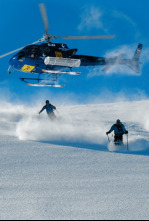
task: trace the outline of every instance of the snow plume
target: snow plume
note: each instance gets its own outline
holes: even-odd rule
[[[34,110],[32,110],[30,116],[25,116],[18,121],[16,125],[16,136],[21,140],[32,140],[39,141],[52,142],[65,145],[66,144],[81,144],[86,145],[90,144],[101,145],[106,147],[108,142],[107,138],[106,133],[115,122],[119,118],[124,124],[126,128],[129,132],[129,151],[145,151],[148,147],[148,129],[149,115],[148,111],[149,107],[149,101],[140,101],[136,102],[121,102],[110,104],[78,105],[58,107],[57,106],[58,112],[55,113],[59,119],[53,122],[50,121],[45,113],[39,116],[34,115]],[[127,136],[124,134],[124,150],[126,151]],[[113,146],[108,149],[111,151],[118,151],[117,149],[113,149]],[[112,134],[110,134],[110,140],[113,140]]]
[[[131,94],[130,92],[123,90],[118,91],[120,92],[112,92],[107,88],[103,88],[102,90],[101,88],[100,94],[98,96],[93,94],[90,94],[90,96],[88,96],[87,101],[84,99],[85,103],[84,104],[92,103],[93,104],[98,104],[115,103],[120,103],[124,102],[124,103],[128,101],[134,101],[147,100],[148,98],[144,91],[137,89],[135,93],[132,92]]]
[[[92,144],[106,147],[108,143],[106,133],[115,122],[117,118],[122,121],[129,132],[129,138],[130,150],[133,151],[137,149],[135,147],[139,140],[140,144],[137,148],[138,151],[143,150],[144,146],[146,149],[148,145],[149,135],[149,115],[148,111],[149,107],[149,102],[147,99],[146,101],[130,102],[120,102],[114,103],[94,104],[83,105],[63,106],[57,106],[57,111],[55,111],[58,120],[54,121],[50,121],[45,111],[40,116],[38,113],[41,107],[40,105],[28,107],[24,105],[16,105],[5,102],[0,103],[0,134],[14,136],[18,137],[21,140],[30,140],[48,142],[52,142],[63,145],[70,144],[82,144],[86,146]],[[111,142],[113,139],[112,134],[109,135]],[[124,136],[124,142],[126,145],[126,136]],[[114,149],[109,149],[110,151],[114,151]]]
[[[15,104],[4,101],[0,103],[0,134],[4,135],[17,136],[21,140],[49,141],[50,142],[65,142],[94,143],[94,144],[103,142],[103,133],[100,127],[96,129],[94,126],[95,118],[89,111],[85,110],[86,113],[82,112],[84,111],[81,107],[76,105],[72,106],[57,106],[57,111],[55,111],[55,115],[57,116],[58,120],[53,122],[49,119],[45,110],[41,115],[37,114],[43,105],[40,101],[37,105],[32,106],[20,104],[13,105]]]
[[[55,111],[55,115],[56,115],[58,119],[54,121],[51,121],[46,114],[46,112],[42,114],[39,116],[35,116],[23,117],[17,125],[16,129],[16,133],[20,140],[36,140],[66,143],[66,142],[71,143],[93,143],[95,144],[104,142],[103,136],[103,132],[101,128],[95,128],[94,124],[95,120],[91,113],[87,111],[84,112],[82,108],[78,106],[70,106],[68,107],[64,107],[58,108],[57,106],[58,111],[59,112]],[[101,126],[104,127],[104,125]]]
[[[88,73],[88,77],[93,77],[103,75],[121,74],[122,75],[138,75],[138,73],[136,73],[130,68],[125,65],[119,65],[117,60],[117,63],[115,65],[111,66],[109,70],[105,71],[103,69],[105,66],[96,67]],[[123,54],[124,56],[121,58],[119,59],[131,59],[133,56],[137,47],[137,45],[133,46],[123,45],[111,51],[109,51],[102,57],[109,58],[113,58],[118,57],[118,56]],[[145,60],[145,56],[142,57],[142,52],[141,54],[140,61],[144,62]],[[140,67],[141,69],[141,66]]]

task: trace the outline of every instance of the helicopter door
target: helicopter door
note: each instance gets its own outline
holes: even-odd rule
[[[25,58],[25,52],[24,54],[23,52],[19,54],[17,58],[17,59],[19,62],[23,62]]]

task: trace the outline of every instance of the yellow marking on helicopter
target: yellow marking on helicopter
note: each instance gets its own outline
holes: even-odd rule
[[[57,58],[63,58],[62,53],[62,52],[55,51],[55,54]]]
[[[22,68],[21,70],[25,72],[31,72],[35,67],[36,66],[27,65],[25,64]]]

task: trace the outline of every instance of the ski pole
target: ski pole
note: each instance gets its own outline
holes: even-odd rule
[[[108,134],[107,135],[109,143],[110,141]]]
[[[128,133],[127,136],[127,151],[129,151],[128,144]]]

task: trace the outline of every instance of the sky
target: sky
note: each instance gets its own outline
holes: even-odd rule
[[[14,70],[10,76],[8,73],[9,61],[12,56],[12,54],[0,60],[0,90],[1,98],[9,101],[26,103],[30,104],[39,99],[43,101],[49,99],[56,104],[61,104],[69,101],[73,103],[79,103],[110,102],[121,100],[133,100],[148,99],[149,95],[148,84],[149,74],[148,76],[149,62],[149,30],[148,28],[149,18],[148,12],[149,0],[120,0],[74,0],[70,1],[64,0],[54,0],[56,1],[45,0],[41,1],[37,0],[0,0],[0,24],[1,30],[0,41],[1,39],[0,55],[4,54],[8,52],[29,44],[43,37],[44,31],[43,25],[38,4],[43,2],[46,6],[49,24],[49,34],[60,36],[71,35],[115,35],[115,39],[101,40],[66,40],[58,39],[54,42],[67,44],[69,48],[78,48],[77,54],[89,55],[103,57],[114,57],[124,52],[126,58],[131,58],[136,50],[138,43],[143,43],[143,50],[140,59],[143,64],[141,67],[141,73],[139,76],[128,68],[123,66],[116,66],[108,73],[102,73],[102,67],[79,68],[73,70],[82,72],[80,76],[68,76],[64,75],[59,78],[59,84],[66,84],[65,88],[43,88],[29,87],[18,79],[21,77],[34,77]]]

